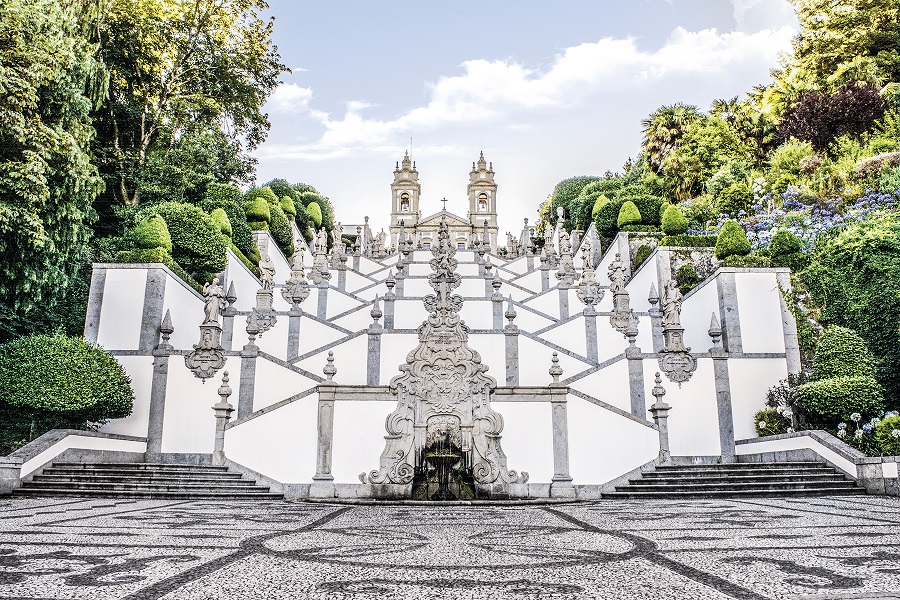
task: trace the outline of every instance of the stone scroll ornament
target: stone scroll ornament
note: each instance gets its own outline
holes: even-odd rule
[[[482,364],[480,354],[469,347],[467,341],[469,329],[461,319],[459,313],[463,303],[462,297],[451,292],[460,285],[461,277],[456,271],[455,246],[451,243],[446,221],[442,219],[438,234],[438,242],[432,249],[430,284],[436,293],[424,297],[424,303],[429,316],[418,329],[419,344],[407,355],[406,363],[400,366],[401,374],[391,379],[390,388],[397,397],[397,407],[386,419],[386,444],[380,460],[380,468],[359,476],[364,483],[382,484],[386,483],[407,484],[413,481],[416,457],[426,445],[428,432],[451,421],[459,423],[459,442],[464,452],[469,452],[475,482],[482,484],[526,483],[528,475],[508,469],[506,457],[500,445],[503,418],[490,407],[490,400],[497,381],[485,373],[489,367]]]
[[[683,297],[674,280],[670,280],[663,289],[662,307],[663,313],[662,322],[664,342],[664,346],[659,355],[659,362],[660,368],[666,375],[669,380],[679,384],[689,380],[692,374],[697,369],[697,361],[690,353],[690,348],[685,346],[683,337],[684,329],[680,323],[680,314]]]
[[[225,291],[219,284],[219,280],[216,276],[212,282],[205,285],[203,290],[205,299],[204,308],[204,320],[200,327],[200,342],[193,346],[193,350],[185,357],[185,366],[205,383],[206,379],[213,377],[226,363],[221,344],[222,327],[219,322],[219,318],[225,308]]]
[[[620,253],[616,253],[615,258],[610,264],[608,268],[608,275],[610,282],[610,290],[613,295],[613,315],[610,316],[610,325],[620,332],[624,334],[628,326],[631,311],[630,306],[630,298],[628,293],[625,289],[626,277],[624,266]]]

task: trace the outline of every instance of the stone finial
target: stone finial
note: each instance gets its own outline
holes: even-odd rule
[[[559,381],[563,371],[559,364],[558,352],[553,352],[551,360],[552,364],[549,370],[549,374],[553,377],[553,381],[551,385],[559,385],[560,381]]]
[[[719,320],[715,312],[712,312],[711,320],[708,334],[712,339],[714,349],[715,348],[720,348],[721,344],[722,330],[720,326]]]
[[[373,302],[373,306],[370,311],[370,315],[373,319],[376,324],[383,315],[383,312],[380,306],[379,297],[377,294]]]
[[[247,322],[246,331],[248,335],[248,346],[252,346],[255,345],[255,342],[259,333],[259,327],[257,323],[256,314],[255,308],[247,318]]]
[[[328,383],[333,383],[333,378],[337,371],[336,367],[334,365],[334,360],[333,351],[329,351],[328,353],[326,366],[323,368],[323,372],[326,376]]]
[[[499,276],[499,273],[495,273],[492,280],[491,285],[494,291],[493,294],[493,299],[497,299],[502,300],[502,296],[499,291],[502,285],[502,281]]]
[[[662,385],[662,381],[660,373],[656,371],[655,375],[654,386],[651,392],[654,397],[657,404],[663,404],[662,398],[665,396],[666,392]]]
[[[229,375],[228,371],[224,371],[223,376],[222,383],[218,389],[217,393],[221,398],[221,404],[228,404],[228,400],[232,393],[232,389],[229,385]]]
[[[639,318],[634,313],[633,308],[629,313],[627,324],[624,333],[625,336],[628,340],[630,347],[634,347],[636,342],[637,334],[638,336]]]
[[[169,350],[174,349],[169,340],[169,339],[174,330],[174,328],[171,320],[170,311],[167,309],[161,324],[159,328],[162,338],[161,342],[158,344],[157,348],[163,350]]]
[[[236,294],[234,281],[232,280],[229,285],[228,290],[226,294],[225,299],[228,304],[228,307],[231,308],[238,298]]]
[[[651,282],[650,293],[649,291],[648,300],[654,310],[660,299],[655,282]]]
[[[505,317],[508,321],[506,328],[514,328],[515,326],[513,322],[516,317],[517,317],[517,313],[514,308],[513,302],[511,294],[508,299],[508,307],[505,313]]]
[[[490,256],[488,255],[489,256],[485,256],[484,263],[484,267],[486,275],[490,275],[493,266],[490,260]]]
[[[393,273],[391,269],[385,283],[388,289],[388,294],[393,294],[393,290],[396,284],[396,280]]]

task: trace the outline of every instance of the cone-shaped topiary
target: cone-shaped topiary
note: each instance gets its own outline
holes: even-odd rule
[[[623,203],[619,211],[616,224],[618,228],[621,228],[628,225],[632,225],[641,223],[642,217],[640,212],[635,203],[629,200]]]
[[[742,226],[737,221],[729,220],[724,223],[718,236],[715,251],[715,256],[720,260],[730,256],[736,255],[741,256],[749,254],[751,250],[751,245]]]
[[[609,203],[610,199],[605,195],[600,194],[595,201],[592,209],[591,216],[592,220],[596,220],[599,213],[603,206]]]
[[[142,249],[164,248],[170,254],[172,250],[172,240],[165,222],[159,215],[153,215],[138,222],[134,229],[130,232],[130,237],[136,247]]]
[[[689,224],[688,220],[682,213],[678,206],[669,204],[663,214],[661,224],[662,231],[667,235],[672,236],[683,234],[687,231]]]
[[[227,213],[221,208],[215,208],[210,214],[210,216],[213,221],[219,228],[222,233],[230,238],[232,235],[232,227]]]
[[[306,206],[306,211],[315,228],[317,229],[321,227],[322,223],[323,216],[321,208],[317,202],[311,202]]]
[[[848,376],[857,376],[874,377],[876,369],[876,361],[862,337],[853,330],[840,326],[831,325],[823,333],[817,342],[813,365],[813,380],[821,380],[833,377]]]
[[[292,221],[295,219],[297,212],[293,199],[289,196],[283,196],[280,201],[280,205],[283,211],[288,218]]]
[[[768,248],[770,254],[773,258],[779,256],[785,255],[801,251],[802,247],[802,241],[796,235],[789,231],[785,230],[778,230],[770,241]]]
[[[172,257],[179,264],[196,280],[202,282],[210,281],[213,275],[224,270],[227,264],[226,249],[229,240],[222,235],[219,227],[205,211],[195,205],[185,203],[167,202],[148,208],[148,214],[158,214],[165,220],[172,242]]]

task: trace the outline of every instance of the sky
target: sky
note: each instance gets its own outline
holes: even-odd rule
[[[422,216],[437,213],[445,196],[448,210],[465,217],[468,172],[482,150],[496,172],[500,233],[521,231],[523,217],[535,221],[537,208],[562,178],[620,171],[627,158],[640,152],[641,121],[658,107],[680,101],[707,109],[713,100],[746,94],[756,84],[765,83],[798,29],[795,13],[787,0],[505,0],[404,2],[268,0],[274,24],[274,39],[284,63],[291,69],[265,106],[272,125],[267,141],[256,150],[258,185],[277,177],[313,185],[335,205],[338,222],[359,224],[366,215],[376,232],[389,224],[391,172],[408,149],[420,172]]]

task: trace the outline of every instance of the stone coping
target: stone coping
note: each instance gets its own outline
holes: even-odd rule
[[[736,440],[735,445],[748,445],[756,443],[803,437],[810,437],[854,464],[875,464],[900,462],[900,456],[892,456],[870,457],[866,455],[827,432],[822,430],[806,430],[796,432],[780,434],[740,440]]]
[[[92,266],[95,270],[99,268],[108,270],[119,269],[162,269],[178,283],[200,300],[203,301],[204,299],[203,295],[178,276],[168,267],[162,263],[93,263]]]
[[[148,438],[85,430],[69,429],[54,429],[44,434],[20,448],[6,457],[0,457],[0,462],[12,463],[16,462],[23,463],[33,458],[67,437],[74,436],[146,442]]]
[[[570,504],[584,502],[583,500],[545,498],[496,500],[485,499],[440,501],[406,500],[386,500],[359,498],[324,498],[320,499],[310,498],[303,498],[297,502],[316,504],[333,505],[396,506],[444,507],[453,506],[510,506]]]

